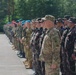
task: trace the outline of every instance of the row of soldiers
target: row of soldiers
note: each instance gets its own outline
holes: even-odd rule
[[[12,21],[12,22],[5,25],[4,26],[4,31],[9,38],[10,40],[13,44],[15,49],[18,50],[18,54],[17,55],[22,58],[22,57],[26,58],[26,61],[23,62],[25,65],[27,69],[32,68],[35,72],[35,74],[33,75],[60,75],[60,71],[62,74],[63,75],[76,75],[76,19],[75,17],[71,17],[68,15],[67,15],[63,18],[61,18],[55,19],[55,17],[51,15],[45,15],[45,17],[41,18],[39,18],[31,20],[22,20],[24,21],[20,20],[16,22],[14,21]]]

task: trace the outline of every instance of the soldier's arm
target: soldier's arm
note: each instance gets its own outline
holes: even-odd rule
[[[53,47],[52,45],[52,54],[53,52],[52,60],[52,64],[53,66],[51,67],[55,66],[55,68],[59,67],[60,59],[60,39],[58,34],[57,33],[53,35],[55,36],[52,38],[53,45],[52,43]]]
[[[48,35],[47,34],[44,38],[41,51],[40,55],[40,59],[46,61],[47,57],[49,61],[52,61],[52,44],[50,39]],[[49,54],[50,58],[48,56]]]

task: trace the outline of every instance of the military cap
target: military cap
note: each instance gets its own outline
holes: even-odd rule
[[[68,20],[70,20],[68,19],[72,16],[68,15],[65,15],[64,18]]]
[[[63,23],[64,25],[64,21],[60,18],[58,18],[56,22]]]
[[[37,18],[35,22],[40,22],[41,18]]]
[[[40,23],[43,23],[45,21],[41,18],[39,18],[36,20]]]
[[[48,20],[50,20],[54,22],[55,21],[55,17],[51,15],[45,15],[45,19]]]
[[[71,17],[68,21],[73,23],[76,24],[76,18],[75,17]]]

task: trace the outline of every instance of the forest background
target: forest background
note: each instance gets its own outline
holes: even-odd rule
[[[53,15],[57,18],[61,17],[62,18],[65,16],[63,15],[68,15],[75,16],[76,18],[76,0],[0,0],[0,32],[4,31],[3,30],[3,25],[7,23],[13,21],[11,20],[16,20],[20,19],[20,18],[24,20],[28,20],[29,19],[30,20],[36,18],[44,17],[45,15],[49,14]]]

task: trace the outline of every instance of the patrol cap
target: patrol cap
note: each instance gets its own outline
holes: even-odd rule
[[[41,18],[39,18],[36,20],[40,23],[43,23],[45,21]]]
[[[76,24],[76,18],[75,17],[71,17],[68,21],[73,23]]]
[[[56,22],[59,23],[57,22],[62,23],[64,24],[64,21],[60,18],[58,18]]]
[[[41,19],[42,18],[38,18],[34,21],[40,23]]]
[[[66,15],[65,14],[64,19],[70,20],[68,19],[72,16],[68,15]]]
[[[55,21],[55,17],[52,15],[45,15],[45,20],[50,20],[54,22]]]
[[[38,21],[39,21],[42,19],[40,18],[35,19]]]

